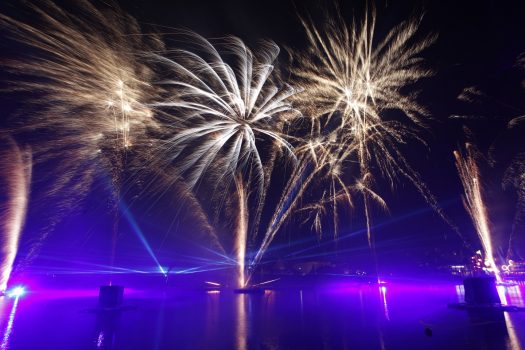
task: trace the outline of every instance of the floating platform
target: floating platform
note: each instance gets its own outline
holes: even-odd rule
[[[117,285],[104,285],[100,286],[99,293],[98,306],[95,308],[87,310],[93,312],[116,312],[134,309],[135,307],[127,305],[123,305],[124,295],[124,287]]]
[[[465,302],[470,305],[501,305],[501,301],[496,287],[496,279],[491,276],[474,276],[465,278],[463,282],[465,294]]]
[[[510,305],[506,305],[502,304],[497,290],[497,283],[495,278],[491,276],[474,276],[465,278],[463,282],[465,293],[465,302],[449,304],[448,306],[451,308],[466,310],[486,312],[489,311],[525,311],[525,307]]]

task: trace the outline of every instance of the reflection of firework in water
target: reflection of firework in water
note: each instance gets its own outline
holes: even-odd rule
[[[34,143],[35,161],[53,169],[47,181],[52,184],[46,195],[47,200],[55,200],[61,204],[58,211],[71,209],[87,192],[95,177],[99,175],[111,177],[117,198],[126,149],[147,144],[146,130],[156,125],[151,111],[146,105],[154,91],[150,84],[153,73],[137,54],[143,51],[159,48],[157,38],[143,36],[136,21],[114,8],[99,9],[86,1],[74,2],[82,16],[73,15],[49,1],[39,5],[26,5],[38,25],[31,25],[0,14],[0,23],[10,38],[27,47],[21,54],[1,61],[6,70],[16,76],[13,86],[14,91],[24,94],[31,94],[31,107],[23,111],[15,131],[24,134],[29,143]],[[55,217],[43,237],[59,219]],[[65,200],[58,200],[59,195]]]
[[[21,150],[15,142],[11,139],[7,139],[7,142],[2,142],[0,150],[0,178],[2,179],[0,193],[1,198],[0,207],[0,235],[1,247],[0,247],[2,259],[0,262],[0,291],[5,291],[12,269],[17,252],[20,234],[21,234],[25,218],[28,201],[31,177],[31,157],[30,152]]]
[[[404,157],[400,149],[410,138],[422,141],[415,133],[416,129],[395,120],[386,119],[385,112],[392,110],[400,112],[416,127],[422,127],[427,113],[417,102],[415,94],[407,94],[404,90],[411,84],[431,74],[428,70],[421,68],[419,54],[433,42],[433,36],[417,41],[415,36],[419,23],[416,19],[405,22],[396,27],[380,42],[374,41],[375,23],[375,13],[366,16],[361,23],[348,27],[336,9],[334,17],[326,19],[324,27],[318,27],[310,21],[302,20],[310,45],[306,52],[293,52],[292,80],[303,92],[295,95],[294,99],[306,115],[310,117],[311,129],[306,141],[297,147],[299,163],[278,206],[264,240],[263,247],[267,248],[282,224],[298,205],[299,199],[305,195],[307,187],[321,178],[329,182],[316,202],[303,208],[310,211],[315,228],[320,231],[321,217],[329,205],[333,220],[334,231],[337,232],[337,219],[338,203],[342,201],[352,205],[352,193],[358,193],[363,197],[369,243],[373,245],[370,222],[370,202],[374,202],[386,210],[386,204],[373,189],[376,170],[394,186],[397,175],[401,175],[411,181],[430,204],[440,213],[436,202],[416,173]],[[256,259],[261,259],[262,251]]]
[[[245,287],[244,264],[249,227],[248,199],[251,185],[255,184],[256,194],[255,217],[259,217],[263,198],[267,186],[266,167],[271,165],[260,151],[260,142],[271,146],[266,157],[272,160],[279,148],[293,157],[293,151],[285,136],[281,131],[285,123],[299,113],[293,109],[289,100],[296,90],[286,85],[279,87],[271,77],[274,63],[280,49],[272,42],[265,42],[260,51],[253,53],[239,38],[229,37],[214,45],[199,35],[189,32],[179,32],[180,36],[190,48],[170,50],[170,57],[155,56],[155,61],[166,67],[166,77],[161,83],[171,95],[161,102],[154,103],[156,107],[165,111],[163,119],[167,122],[169,135],[164,142],[161,152],[166,155],[170,162],[175,161],[182,176],[193,189],[201,180],[212,187],[226,189],[233,188],[236,194],[239,212],[235,214],[235,227],[234,248],[238,269],[237,287]]]
[[[463,198],[464,205],[470,216],[482,245],[485,257],[485,263],[490,270],[494,273],[499,282],[501,279],[498,268],[495,262],[488,216],[482,193],[482,187],[479,170],[475,158],[475,151],[471,144],[466,144],[466,154],[457,151],[453,152],[456,159],[456,166],[465,191]]]

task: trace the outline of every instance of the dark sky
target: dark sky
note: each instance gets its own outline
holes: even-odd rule
[[[385,191],[385,197],[390,205],[390,214],[374,212],[375,223],[389,223],[377,228],[378,245],[386,255],[394,251],[393,256],[419,256],[406,258],[411,262],[434,252],[438,255],[447,250],[469,251],[477,245],[472,226],[462,206],[460,196],[462,189],[454,167],[452,151],[467,140],[462,126],[469,127],[482,152],[487,152],[493,145],[496,163],[493,168],[486,167],[487,196],[495,229],[504,249],[513,218],[515,197],[512,192],[501,190],[501,175],[512,157],[523,150],[520,134],[505,131],[505,125],[511,118],[522,114],[525,109],[525,89],[520,85],[525,75],[516,66],[516,60],[520,53],[525,51],[525,3],[521,1],[470,0],[466,1],[382,1],[376,3],[379,36],[385,35],[392,26],[415,14],[425,13],[420,29],[421,34],[438,33],[439,37],[434,45],[423,53],[427,66],[436,71],[435,76],[417,84],[417,88],[421,90],[421,100],[431,112],[434,118],[429,131],[425,135],[430,149],[411,145],[406,148],[407,157],[442,205],[445,212],[459,228],[470,248],[433,212],[409,182],[401,181],[394,192]],[[326,1],[291,1],[287,0],[253,1],[219,1],[215,0],[165,1],[119,1],[121,7],[135,17],[147,28],[156,25],[159,31],[170,30],[163,27],[188,28],[208,37],[218,37],[232,33],[254,46],[261,39],[273,39],[278,45],[301,49],[306,42],[296,13],[308,14],[317,17],[326,11]],[[91,222],[98,215],[88,210],[75,219],[67,220],[58,230],[51,242],[65,242],[68,248],[80,242],[96,254],[98,242],[91,234],[85,237],[72,239],[68,232],[80,222]],[[293,221],[277,243],[283,244],[300,239],[308,240],[299,249],[313,247],[321,253],[334,248],[331,244],[329,248],[317,248],[319,243],[311,234],[297,233]],[[480,103],[468,104],[456,100],[463,88],[475,85],[487,95]],[[352,217],[343,218],[343,235],[363,227],[361,211],[355,209]],[[342,250],[362,249],[366,253],[366,238],[362,233],[343,240],[340,246]],[[344,17],[350,19],[353,12],[362,13],[364,1],[341,1]],[[448,118],[456,114],[482,116],[476,120],[459,120]],[[153,231],[155,225],[143,217],[143,224]],[[152,245],[160,244],[153,236]],[[103,231],[94,227],[91,231]]]

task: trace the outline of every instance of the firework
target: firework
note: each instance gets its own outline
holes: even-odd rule
[[[297,91],[288,85],[278,87],[271,78],[274,62],[280,50],[273,42],[265,42],[258,53],[254,53],[239,39],[235,37],[225,38],[215,45],[197,34],[189,32],[181,32],[180,36],[193,46],[189,49],[178,49],[170,50],[171,57],[156,56],[157,61],[165,65],[173,79],[165,79],[159,83],[172,94],[161,102],[155,103],[156,107],[171,111],[164,120],[172,132],[164,144],[166,151],[172,161],[177,160],[178,168],[192,188],[207,173],[219,179],[232,178],[239,172],[247,172],[247,169],[255,169],[254,174],[260,191],[265,186],[263,161],[259,151],[257,139],[262,138],[285,149],[289,154],[293,154],[291,146],[281,131],[283,124],[300,113],[291,106],[290,97]]]
[[[144,36],[135,20],[124,14],[117,8],[97,8],[88,2],[79,0],[75,2],[77,16],[47,0],[38,5],[24,5],[26,10],[34,16],[34,26],[0,13],[0,25],[6,32],[8,37],[24,48],[10,58],[2,57],[1,66],[12,75],[12,89],[16,96],[28,97],[24,100],[26,107],[11,126],[12,132],[20,135],[33,146],[35,162],[51,168],[49,177],[40,180],[49,186],[44,198],[60,203],[55,212],[70,211],[89,190],[93,181],[97,176],[109,178],[118,202],[122,171],[127,154],[142,146],[151,145],[146,132],[158,126],[147,103],[156,92],[151,84],[153,72],[141,57],[144,50],[162,49],[162,43],[154,36]],[[59,220],[58,216],[50,219],[49,228],[44,230],[42,240]]]
[[[466,144],[466,153],[464,154],[458,151],[454,152],[458,173],[465,191],[463,198],[464,205],[471,218],[483,248],[485,259],[485,263],[490,270],[494,273],[498,281],[501,281],[499,270],[495,262],[491,238],[491,233],[488,215],[483,196],[483,191],[480,177],[480,173],[475,158],[475,150],[471,144]]]
[[[168,96],[153,105],[164,112],[162,117],[167,135],[160,150],[169,163],[175,162],[180,174],[192,189],[202,182],[227,194],[233,180],[239,211],[234,214],[235,228],[234,250],[238,268],[237,286],[245,287],[244,262],[246,255],[246,244],[250,229],[248,207],[249,194],[254,185],[256,194],[254,216],[258,222],[262,208],[262,202],[269,183],[268,169],[275,158],[278,149],[293,159],[295,155],[286,135],[282,131],[285,125],[301,114],[290,104],[290,97],[297,92],[291,86],[279,83],[272,76],[273,66],[280,49],[272,42],[264,42],[259,51],[253,52],[237,37],[225,38],[214,44],[195,33],[182,31],[177,34],[184,48],[170,50],[169,56],[153,55],[154,61],[165,67],[165,77],[160,83]],[[266,146],[265,155],[260,151]]]
[[[38,27],[29,25],[0,14],[0,23],[11,38],[27,46],[27,56],[1,60],[3,67],[17,75],[13,90],[35,94],[30,100],[34,105],[28,121],[23,121],[33,129],[39,128],[53,130],[55,135],[61,136],[59,140],[65,143],[75,137],[77,147],[93,153],[92,158],[105,149],[126,148],[140,141],[147,127],[153,124],[152,111],[146,105],[153,92],[150,82],[154,72],[139,58],[142,52],[160,45],[157,39],[146,40],[135,20],[114,8],[98,9],[88,2],[78,0],[77,5],[85,13],[85,17],[77,17],[50,2],[46,2],[40,7],[32,6],[28,8],[42,21]]]
[[[2,258],[0,262],[0,291],[5,291],[12,269],[15,258],[17,253],[19,241],[23,226],[29,198],[29,193],[31,178],[31,153],[26,150],[22,150],[11,138],[7,138],[1,145],[0,154],[0,163],[1,191],[4,199],[0,205],[0,224],[1,230],[0,249],[2,254]]]
[[[321,217],[326,211],[326,205],[330,206],[333,219],[334,232],[337,232],[337,219],[338,203],[343,201],[352,206],[352,193],[358,193],[363,197],[369,244],[372,245],[370,217],[370,201],[376,202],[381,208],[386,209],[386,204],[378,193],[373,190],[374,180],[377,171],[393,186],[398,174],[410,180],[430,204],[440,213],[436,201],[402,154],[400,147],[412,138],[424,143],[415,131],[425,126],[428,113],[417,101],[417,95],[405,93],[406,88],[415,82],[432,74],[431,70],[423,69],[418,55],[434,41],[435,36],[429,36],[418,42],[415,37],[419,23],[418,19],[405,22],[392,29],[382,41],[374,40],[376,18],[374,12],[367,14],[361,23],[355,21],[351,27],[346,25],[337,8],[334,16],[326,18],[322,27],[314,25],[311,20],[301,19],[309,44],[308,50],[301,52],[292,51],[293,65],[291,69],[292,83],[303,91],[293,96],[294,101],[310,119],[310,132],[303,144],[295,147],[300,154],[299,163],[277,208],[265,236],[263,247],[268,247],[281,225],[291,214],[310,185],[323,179],[328,182],[318,201],[301,209],[311,212],[316,230],[321,231]],[[396,110],[408,118],[409,124],[386,118],[388,110]]]
[[[416,100],[416,95],[403,93],[405,87],[425,77],[431,75],[431,71],[421,68],[419,54],[433,42],[434,35],[414,43],[414,37],[419,24],[418,20],[408,21],[392,29],[385,39],[376,44],[374,40],[375,22],[375,12],[364,17],[362,24],[356,24],[350,29],[338,15],[328,20],[323,32],[305,19],[302,22],[310,43],[310,52],[295,54],[299,68],[293,70],[297,83],[304,88],[304,92],[297,95],[298,102],[305,107],[311,117],[316,118],[314,123],[318,129],[322,129],[320,117],[324,115],[333,116],[336,112],[340,120],[341,130],[337,136],[337,141],[342,148],[349,149],[340,156],[345,157],[354,156],[358,162],[362,183],[371,183],[372,164],[376,165],[381,174],[393,184],[396,175],[403,174],[422,188],[415,173],[407,163],[399,150],[398,145],[405,143],[407,139],[417,138],[414,130],[399,122],[386,119],[385,112],[389,110],[401,111],[416,126],[424,126],[427,112]]]

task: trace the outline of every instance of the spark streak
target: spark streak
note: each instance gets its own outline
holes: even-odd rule
[[[491,238],[491,233],[487,211],[484,201],[480,173],[475,158],[475,151],[472,145],[467,143],[466,146],[466,153],[463,155],[460,151],[455,151],[454,155],[456,159],[456,166],[465,191],[463,198],[464,205],[471,218],[483,248],[486,263],[490,269],[495,275],[498,282],[501,281],[500,271],[495,262]]]
[[[17,144],[10,137],[0,150],[0,174],[3,178],[1,185],[1,190],[5,195],[5,199],[0,204],[1,250],[0,275],[0,291],[5,291],[13,266],[14,261],[17,253],[20,236],[21,235],[29,199],[29,194],[31,179],[31,153],[27,150],[21,150]]]
[[[246,286],[245,267],[246,252],[247,246],[248,223],[249,217],[247,205],[247,196],[246,191],[242,182],[242,176],[235,177],[236,191],[238,200],[239,212],[237,215],[237,221],[235,230],[234,245],[234,249],[237,265],[237,288],[243,288]]]

